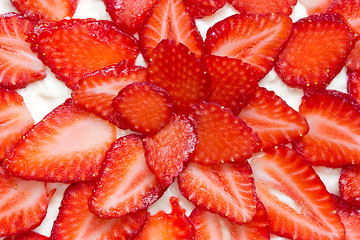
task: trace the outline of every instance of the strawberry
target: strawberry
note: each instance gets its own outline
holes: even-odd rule
[[[7,13],[0,16],[0,86],[7,88],[16,89],[23,87],[32,82],[43,79],[46,76],[45,67],[41,61],[37,58],[36,54],[31,51],[29,43],[25,42],[28,32],[34,28],[35,24],[18,14],[14,13]]]
[[[148,81],[166,90],[169,94],[174,104],[175,110],[180,113],[185,112],[193,105],[202,100],[208,95],[209,79],[206,73],[206,69],[199,59],[197,59],[193,53],[189,52],[189,49],[184,45],[180,43],[177,46],[174,41],[162,40],[151,55],[151,60],[148,66],[147,82]]]
[[[236,9],[242,13],[249,14],[257,14],[274,13],[279,12],[277,13],[282,13],[287,15],[291,15],[293,7],[297,4],[297,0],[279,0],[275,1],[263,0],[229,0],[229,3],[233,5],[235,9]]]
[[[306,118],[310,128],[308,134],[298,141],[295,145],[296,150],[304,155],[311,164],[332,167],[339,167],[351,164],[359,163],[360,149],[359,141],[360,131],[360,105],[350,95],[333,90],[328,90],[304,96],[300,107],[299,112]]]
[[[300,4],[301,2],[304,7],[309,15],[325,13],[328,8],[334,0],[315,0],[317,1],[311,0],[299,0]]]
[[[120,119],[122,119],[128,124],[130,129],[145,134],[154,133],[158,132],[161,128],[169,122],[173,112],[173,105],[167,92],[161,88],[148,82],[134,82],[120,91],[113,101],[113,107],[119,114]]]
[[[260,88],[256,91],[255,95],[248,105],[244,107],[238,117],[242,119],[250,127],[257,133],[262,143],[262,150],[267,150],[281,144],[285,144],[291,141],[299,139],[309,131],[309,127],[305,118],[299,113],[286,104],[286,102],[272,91],[269,91],[264,88]]]
[[[310,239],[315,240],[344,239],[345,231],[335,210],[335,206],[331,196],[327,191],[325,186],[310,164],[299,153],[284,146],[281,146],[268,152],[254,156],[250,163],[253,170],[253,175],[255,180],[256,192],[259,199],[264,205],[268,215],[269,225],[271,232],[280,236],[291,239]]]
[[[156,176],[156,178],[163,187],[169,186],[180,173],[183,169],[183,165],[189,159],[189,155],[193,152],[197,139],[192,126],[187,118],[174,115],[168,124],[163,127],[160,131],[153,135],[149,136],[144,139],[145,153],[147,163],[150,169]]]
[[[347,90],[349,94],[353,97],[360,103],[360,73],[356,71],[348,71],[348,75]]]
[[[344,21],[343,17],[338,14],[324,14],[320,15],[314,15],[301,19],[294,24],[294,32],[284,50],[280,55],[275,67],[276,71],[284,82],[290,86],[306,89],[315,90],[324,89],[336,75],[340,72],[344,65],[345,59],[350,52],[353,46],[354,34]]]
[[[125,59],[133,62],[138,54],[137,42],[136,39],[120,31],[112,22],[104,20],[84,19],[72,19],[70,20],[64,20],[57,22],[40,24],[29,39],[33,51],[37,53],[39,57],[57,76],[62,81],[70,88],[73,89],[79,80],[85,75],[110,65],[118,63]]]
[[[205,53],[214,55],[223,56],[240,59],[245,62],[251,64],[253,67],[264,75],[271,70],[274,64],[274,60],[289,38],[292,32],[292,21],[288,16],[278,13],[272,14],[251,15],[243,14],[236,14],[218,22],[208,30],[205,42]]]
[[[351,70],[360,71],[360,41],[357,41],[355,44],[354,48],[352,49],[350,53],[346,59],[346,67]]]
[[[251,157],[252,153],[260,150],[261,143],[257,135],[252,132],[252,129],[247,126],[241,119],[236,117],[231,111],[215,103],[202,103],[194,107],[193,111],[189,116],[194,126],[198,138],[198,142],[195,148],[194,152],[191,156],[191,160],[201,164],[210,165],[224,163],[241,162]]]
[[[198,30],[192,17],[187,13],[186,8],[181,0],[158,0],[153,6],[139,33],[139,43],[141,51],[146,61],[149,62],[151,58],[151,53],[155,48],[163,39],[167,39],[175,41],[177,44],[181,42],[183,44],[188,47],[191,52],[195,53],[196,57],[200,58],[203,54],[203,40]]]
[[[348,166],[343,168],[341,172],[339,183],[340,195],[347,203],[355,206],[360,208],[360,191],[359,187],[360,183],[360,166],[356,165],[352,165],[354,166]]]
[[[116,127],[92,114],[79,109],[74,104],[70,99],[63,104],[56,108],[35,125],[25,134],[23,138],[10,153],[4,161],[4,167],[14,175],[22,178],[55,182],[55,181],[64,182],[88,181],[97,178],[101,163],[106,152],[116,137]]]
[[[87,202],[94,188],[94,183],[77,183],[69,186],[66,190],[59,209],[59,213],[54,223],[51,233],[50,239],[56,240],[65,239],[71,240],[80,239],[128,239],[139,231],[145,222],[146,218],[146,211],[144,210],[118,218],[110,219],[104,219],[98,217],[89,211]]]
[[[48,240],[49,238],[45,236],[35,232],[31,231],[20,235],[18,235],[14,237],[9,237],[3,239],[5,240]]]
[[[194,18],[202,18],[206,16],[209,16],[213,14],[219,9],[223,7],[226,3],[228,1],[224,0],[183,0],[184,5],[185,3],[186,8],[191,16]]]

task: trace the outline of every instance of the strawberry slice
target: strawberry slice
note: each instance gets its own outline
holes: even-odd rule
[[[261,143],[257,135],[252,132],[252,129],[247,126],[241,119],[236,117],[231,111],[215,103],[202,103],[194,107],[193,111],[189,116],[194,126],[198,139],[194,152],[191,156],[191,160],[201,164],[210,165],[224,163],[241,162],[251,157],[252,153],[260,150]]]
[[[202,18],[206,16],[209,16],[213,14],[219,9],[223,7],[226,3],[228,1],[224,0],[183,0],[184,3],[190,15],[194,18]]]
[[[348,71],[348,75],[347,90],[349,94],[353,97],[360,103],[360,73],[356,71]]]
[[[180,43],[177,46],[174,41],[162,40],[151,55],[151,61],[148,66],[147,82],[148,81],[166,90],[169,94],[174,104],[175,110],[178,112],[186,112],[191,106],[204,99],[208,95],[209,79],[206,73],[206,69],[199,59],[196,58],[193,53],[190,53],[188,48],[184,45]]]
[[[54,181],[64,182],[87,181],[95,179],[97,177],[101,164],[106,152],[116,137],[116,127],[92,114],[79,109],[75,106],[70,99],[63,104],[57,107],[26,133],[23,138],[10,153],[4,161],[4,166],[15,176],[23,177],[21,178],[56,182]]]
[[[3,159],[8,152],[12,149],[21,138],[26,131],[35,123],[30,112],[25,105],[22,96],[15,91],[11,90],[0,89],[0,147],[0,159]]]
[[[278,13],[272,14],[251,15],[243,14],[236,14],[216,23],[215,25],[208,30],[205,42],[205,53],[214,55],[223,56],[240,59],[245,62],[250,64],[261,73],[265,74],[271,70],[274,64],[274,60],[277,56],[292,33],[292,21],[288,16]]]
[[[349,204],[353,205],[360,208],[360,187],[359,189],[360,183],[360,166],[356,165],[352,165],[354,166],[348,166],[343,168],[341,172],[339,183],[340,195],[344,200],[346,202]]]
[[[346,59],[346,64],[345,64],[347,68],[351,70],[360,71],[360,41],[357,41],[355,44],[354,48],[352,49],[350,53]]]
[[[309,15],[325,13],[328,8],[332,3],[335,0],[315,0],[317,1],[311,0],[299,0],[300,3],[304,6],[306,10]]]
[[[297,0],[279,0],[275,1],[267,0],[229,0],[229,3],[233,5],[235,9],[236,9],[242,13],[249,14],[257,14],[274,13],[279,12],[277,13],[282,13],[287,15],[291,15],[293,7],[297,4]]]
[[[335,206],[331,196],[327,191],[325,186],[319,177],[308,162],[298,153],[284,146],[281,146],[268,152],[254,156],[250,163],[253,170],[253,175],[255,180],[256,192],[259,199],[265,206],[268,216],[270,231],[275,234],[291,239],[333,240],[338,239],[344,239],[345,231],[335,210]]]
[[[260,88],[256,91],[255,95],[248,105],[244,107],[238,117],[244,120],[244,122],[256,132],[262,142],[262,150],[267,150],[281,144],[285,144],[294,140],[298,140],[309,131],[309,127],[305,118],[299,113],[286,104],[286,102],[272,91],[269,91],[264,88]]]
[[[110,219],[106,219],[100,218],[89,211],[88,204],[88,200],[94,188],[94,183],[77,183],[69,186],[66,190],[59,209],[59,213],[52,229],[50,239],[59,240],[66,239],[70,240],[81,239],[128,239],[137,233],[144,224],[146,219],[146,211],[144,210],[118,218]]]
[[[67,17],[71,18],[74,14],[78,5],[79,0],[54,0],[50,1],[44,0],[11,0],[11,1],[15,7],[22,15],[35,21],[58,21],[63,19]]]
[[[118,63],[125,59],[129,59],[132,63],[138,55],[137,43],[136,39],[120,31],[112,22],[104,20],[84,19],[71,19],[50,23],[52,24],[45,23],[36,27],[33,34],[29,39],[33,51],[38,53],[39,58],[55,73],[60,80],[64,82],[69,88],[73,89],[78,81],[85,75],[110,65]]]
[[[30,44],[25,41],[27,37],[28,32],[33,30],[35,24],[18,14],[14,13],[8,13],[6,14],[0,15],[0,86],[7,88],[16,89],[23,87],[32,82],[43,79],[46,75],[45,68],[43,64],[32,51],[30,48]]]
[[[360,164],[360,139],[360,106],[350,95],[333,90],[329,90],[312,94],[304,97],[300,107],[299,112],[306,118],[310,128],[308,134],[298,141],[295,145],[296,150],[304,155],[311,164],[332,167],[339,167],[351,164]]]
[[[343,17],[339,14],[324,14],[320,15],[314,15],[301,19],[294,24],[294,32],[284,50],[279,56],[279,59],[275,66],[277,72],[283,81],[290,86],[313,90],[324,89],[336,75],[340,72],[344,65],[345,59],[353,47],[354,36],[353,32],[344,21]]]
[[[112,106],[112,101],[117,95],[119,91],[129,84],[136,82],[140,82],[145,81],[147,72],[145,68],[139,66],[135,66],[125,59],[118,64],[109,66],[84,76],[77,84],[72,93],[72,97],[76,105],[95,114],[104,119],[109,121],[120,128],[127,129],[128,127],[124,122],[119,119],[115,110]]]
[[[203,40],[198,29],[197,28],[193,19],[187,12],[185,6],[181,0],[158,0],[152,8],[139,33],[139,45],[146,61],[149,62],[151,53],[155,48],[163,39],[167,39],[175,41],[177,44],[181,42],[190,49],[191,52],[195,53],[196,57],[200,58],[203,54]]]
[[[31,231],[20,235],[18,235],[14,237],[9,237],[3,239],[5,240],[48,240],[49,238],[45,236],[35,232]]]
[[[189,155],[193,152],[197,139],[192,126],[187,118],[174,115],[168,124],[163,127],[160,131],[153,135],[145,138],[144,141],[146,160],[151,171],[155,174],[157,179],[163,187],[169,186],[180,173],[183,169],[184,163],[189,160]]]
[[[194,240],[194,228],[189,218],[185,214],[185,209],[181,208],[179,204],[179,200],[175,197],[171,197],[170,200],[172,207],[172,212],[168,214],[163,211],[161,211],[152,216],[148,212],[148,216],[145,224],[142,230],[132,240],[149,240],[153,239],[162,240]]]

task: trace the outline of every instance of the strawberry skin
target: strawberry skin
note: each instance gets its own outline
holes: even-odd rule
[[[242,13],[249,14],[259,14],[272,13],[276,13],[276,12],[285,14],[289,16],[292,12],[293,7],[297,4],[297,0],[279,0],[275,1],[263,0],[229,0],[229,3],[233,5],[235,9]]]
[[[360,168],[358,165],[348,166],[342,169],[340,177],[339,182],[340,195],[345,202],[349,204],[357,207],[360,208],[360,188],[359,190],[360,182]]]
[[[185,5],[190,15],[194,18],[202,18],[206,16],[209,16],[213,14],[219,9],[223,7],[226,3],[228,1],[224,0],[182,0]]]
[[[48,240],[49,238],[45,236],[35,232],[31,231],[20,235],[18,235],[14,237],[9,237],[3,239],[5,240]]]
[[[360,73],[356,71],[348,71],[347,91],[356,101],[360,103]]]

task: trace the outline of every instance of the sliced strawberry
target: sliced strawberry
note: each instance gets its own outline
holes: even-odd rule
[[[199,58],[203,56],[203,40],[198,30],[192,17],[187,13],[186,8],[181,0],[158,0],[152,8],[140,31],[139,42],[141,51],[144,56],[145,60],[149,62],[151,53],[155,48],[163,39],[167,39],[175,41],[177,44],[181,42],[186,46]]]
[[[268,152],[254,156],[250,163],[253,170],[253,175],[255,180],[256,192],[259,199],[265,206],[267,213],[271,232],[280,236],[292,239],[308,239],[317,240],[344,239],[345,231],[335,210],[335,206],[331,196],[327,191],[325,186],[310,164],[298,153],[284,146],[280,146]]]
[[[297,4],[297,0],[279,0],[275,1],[269,0],[229,0],[229,3],[233,5],[235,9],[236,9],[242,13],[249,14],[257,14],[274,13],[279,12],[277,13],[282,13],[287,15],[291,15],[293,7]]]
[[[6,14],[0,15],[0,86],[13,89],[21,88],[32,82],[45,78],[46,74],[45,71],[45,67],[41,61],[37,57],[30,48],[30,44],[25,41],[27,37],[28,32],[33,30],[35,24],[18,14],[14,13],[8,13]]]
[[[58,240],[69,239],[67,240],[84,239],[128,239],[139,231],[145,222],[146,218],[146,211],[144,210],[118,218],[110,219],[104,219],[98,217],[89,211],[88,204],[88,200],[94,188],[94,183],[77,183],[69,186],[66,190],[59,209],[59,213],[52,229],[50,239]]]
[[[190,53],[188,48],[184,45],[180,43],[177,46],[174,41],[162,40],[151,55],[151,60],[148,66],[147,82],[148,81],[166,90],[169,94],[174,104],[175,109],[179,112],[186,112],[191,106],[204,99],[208,95],[209,79],[206,73],[206,69],[199,59],[196,58],[193,53]]]
[[[116,112],[112,106],[112,101],[117,95],[119,91],[129,84],[135,82],[140,82],[145,81],[147,72],[145,68],[139,66],[135,66],[126,60],[124,60],[118,64],[109,66],[84,76],[77,84],[72,93],[72,97],[74,100],[75,104],[86,110],[94,113],[104,119],[108,120],[120,128],[127,129],[128,127],[125,123],[118,118]]]
[[[360,103],[360,73],[356,71],[348,71],[348,75],[347,90],[349,94],[353,97]]]
[[[4,161],[4,165],[13,175],[28,179],[40,180],[53,182],[57,181],[64,182],[87,181],[95,179],[97,177],[101,164],[106,152],[116,137],[116,130],[115,126],[104,120],[92,114],[79,109],[75,106],[70,99],[63,104],[59,106],[51,112],[25,134],[23,138],[10,153]]]
[[[334,0],[315,0],[317,1],[311,0],[299,0],[300,4],[301,2],[304,7],[309,15],[325,13],[328,8]]]
[[[267,150],[281,144],[285,144],[294,140],[298,140],[309,131],[309,127],[305,118],[299,113],[286,104],[286,102],[272,91],[269,91],[264,88],[260,88],[256,91],[255,95],[248,105],[244,108],[242,110],[238,117],[239,117],[250,127],[257,133],[262,143],[262,149]]]
[[[29,38],[32,50],[38,53],[39,58],[47,65],[48,65],[61,81],[65,82],[68,87],[73,89],[78,81],[85,75],[110,65],[118,63],[125,59],[133,62],[138,54],[137,42],[136,39],[122,32],[110,21],[89,19],[73,19],[69,20],[64,20],[57,22],[42,24],[35,28],[33,35]]]
[[[339,183],[340,195],[347,203],[358,207],[360,208],[360,187],[359,189],[360,183],[360,166],[356,165],[352,166],[348,166],[343,168],[341,172]]]
[[[252,132],[252,129],[247,126],[241,119],[236,117],[231,111],[215,103],[201,103],[195,107],[190,115],[193,124],[198,138],[198,142],[195,148],[194,152],[191,156],[191,160],[198,163],[208,165],[224,163],[241,162],[251,157],[252,153],[260,150],[261,143],[257,135]]]
[[[336,75],[340,72],[344,65],[346,57],[350,52],[353,46],[354,34],[345,22],[342,16],[338,14],[324,14],[320,15],[314,15],[301,19],[294,24],[294,32],[284,50],[279,56],[279,59],[275,66],[276,71],[284,82],[290,86],[313,90],[324,89]]]
[[[360,71],[360,41],[357,41],[355,44],[355,46],[351,51],[347,58],[346,59],[346,67],[351,70],[353,70]]]
[[[151,171],[155,174],[157,179],[163,187],[169,186],[180,173],[183,169],[184,163],[189,160],[189,155],[193,152],[197,139],[192,126],[187,118],[174,115],[170,122],[166,125],[157,133],[144,139],[144,142],[146,158],[147,163]]]
[[[179,200],[175,197],[171,197],[170,200],[172,207],[172,212],[168,214],[163,211],[161,211],[150,217],[150,213],[142,230],[135,236],[133,240],[149,240],[153,239],[160,240],[194,240],[194,228],[189,218],[185,214],[185,209],[181,208],[179,204]]]
[[[215,25],[208,30],[205,42],[205,52],[208,54],[240,59],[245,62],[250,64],[261,73],[265,74],[270,71],[274,64],[274,60],[277,56],[292,33],[292,21],[288,16],[277,13],[272,14],[252,15],[240,14],[236,14],[216,23]]]
[[[202,18],[206,16],[209,16],[213,14],[219,9],[223,7],[226,4],[227,0],[183,0],[184,3],[190,15],[195,18]]]
[[[350,95],[332,90],[315,93],[304,97],[300,107],[300,113],[306,118],[310,128],[309,132],[295,144],[296,150],[304,155],[311,164],[332,167],[340,167],[346,165],[360,163],[360,105]]]
[[[48,240],[49,238],[45,236],[35,232],[32,231],[19,235],[13,237],[9,237],[3,239],[5,240]]]
[[[161,88],[148,82],[134,82],[120,91],[113,101],[113,107],[119,114],[120,119],[122,119],[128,124],[130,129],[145,134],[154,133],[158,132],[161,128],[169,122],[173,112],[173,105],[167,92]]]

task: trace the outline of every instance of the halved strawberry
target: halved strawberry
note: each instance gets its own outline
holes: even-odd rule
[[[345,231],[335,210],[335,206],[331,196],[327,191],[325,186],[310,164],[298,153],[284,146],[280,146],[271,151],[254,156],[250,163],[253,170],[253,175],[255,180],[256,192],[259,199],[264,205],[268,216],[270,229],[272,233],[291,239],[308,239],[335,240],[344,239]]]
[[[27,179],[50,181],[70,182],[81,181],[87,181],[95,179],[98,175],[102,161],[106,152],[112,143],[116,138],[116,130],[115,126],[91,113],[78,109],[70,99],[63,104],[57,107],[26,133],[23,138],[10,153],[4,161],[4,167],[14,175]]]
[[[71,19],[57,22],[47,23],[41,24],[33,30],[34,32],[29,39],[33,51],[38,53],[39,58],[55,73],[60,80],[64,82],[69,88],[73,89],[79,80],[85,75],[110,65],[118,63],[125,59],[133,62],[138,54],[138,48],[136,39],[120,31],[112,22],[104,20],[84,19]]]
[[[340,14],[328,14],[314,15],[301,19],[294,24],[294,32],[282,53],[280,54],[275,66],[276,71],[284,82],[290,86],[313,90],[324,89],[336,75],[340,72],[344,65],[347,56],[353,47],[354,37],[354,32],[348,26]]]
[[[244,121],[237,117],[229,110],[215,103],[206,103],[204,102],[194,107],[192,112],[189,116],[195,129],[198,139],[194,152],[191,156],[191,160],[201,164],[210,165],[224,163],[241,162],[251,157],[252,153],[256,152],[260,150],[261,143],[257,135],[252,132],[252,129],[247,126]]]
[[[201,165],[196,163],[190,162],[183,172],[179,175],[178,180],[180,192],[189,200],[200,207],[205,208],[210,212],[217,213],[233,222],[241,224],[251,221],[255,215],[257,202],[255,191],[254,181],[252,177],[252,171],[248,162],[244,161],[236,164],[221,164],[210,166]]]
[[[151,57],[151,53],[155,48],[163,39],[167,39],[175,41],[177,44],[181,42],[186,46],[199,58],[203,56],[203,40],[198,30],[192,17],[187,13],[186,8],[181,0],[158,0],[154,5],[151,10],[140,31],[139,42],[141,51],[144,56],[145,60],[149,62]]]
[[[144,142],[146,158],[147,163],[151,171],[155,174],[157,179],[163,187],[169,186],[180,173],[183,169],[184,163],[189,160],[189,155],[193,152],[197,139],[192,126],[187,118],[174,115],[169,123],[163,127],[160,131],[153,135],[145,138]]]
[[[334,0],[315,0],[317,1],[311,0],[299,0],[300,3],[302,3],[306,10],[308,14],[308,15],[319,14],[325,13],[328,8]]]
[[[360,166],[358,165],[354,165],[352,166],[348,166],[343,168],[341,172],[339,183],[340,195],[347,203],[358,207],[360,208],[360,187],[359,189],[360,183]]]
[[[339,167],[351,164],[360,164],[360,106],[350,95],[333,90],[328,90],[304,96],[300,107],[299,112],[306,118],[310,128],[309,132],[295,144],[296,150],[304,155],[311,164],[332,167]]]
[[[256,91],[255,95],[248,105],[244,107],[238,117],[242,119],[250,127],[257,133],[262,143],[262,149],[267,150],[281,144],[285,144],[291,141],[299,139],[309,131],[309,127],[305,118],[299,113],[289,106],[288,106],[286,102],[272,91],[269,91],[264,88],[260,88]]]
[[[183,0],[184,3],[190,15],[195,18],[200,18],[214,14],[217,10],[221,8],[226,4],[227,0]]]
[[[5,240],[48,240],[49,238],[45,236],[35,232],[32,231],[19,235],[13,237],[9,237],[3,239]]]
[[[0,15],[0,86],[13,89],[21,88],[32,82],[45,78],[46,74],[45,71],[45,67],[41,61],[37,58],[36,54],[31,51],[30,44],[25,41],[27,37],[28,32],[33,30],[35,24],[18,14],[14,13],[9,13]]]
[[[144,210],[118,218],[110,219],[106,219],[100,218],[89,211],[88,204],[88,200],[94,188],[94,183],[77,183],[69,186],[66,190],[59,209],[59,213],[52,229],[50,239],[58,240],[69,239],[67,240],[84,239],[128,239],[139,231],[144,224],[146,219],[146,211]]]
[[[233,5],[235,9],[236,9],[242,13],[249,14],[257,14],[274,13],[279,12],[277,13],[282,13],[287,15],[291,15],[293,7],[297,4],[297,0],[279,0],[275,1],[269,0],[229,0],[229,3]]]
[[[275,59],[289,38],[292,32],[292,20],[286,15],[278,13],[271,14],[252,15],[240,14],[236,14],[218,22],[208,30],[205,42],[205,53],[215,55],[241,59],[243,61],[252,65],[257,70],[265,75],[273,67]]]
[[[347,92],[353,97],[360,103],[360,73],[356,71],[348,71],[348,77],[347,88]]]

